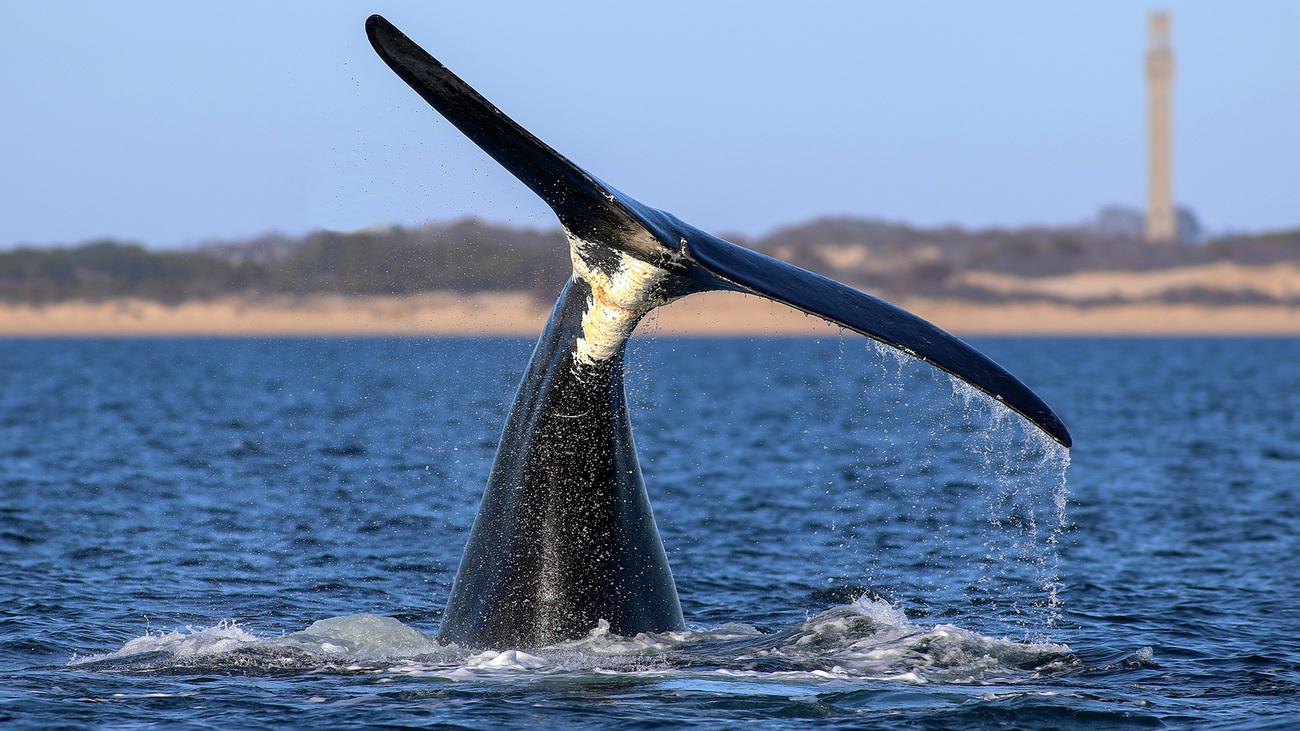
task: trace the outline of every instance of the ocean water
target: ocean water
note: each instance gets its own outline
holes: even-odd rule
[[[642,465],[690,627],[683,633],[622,638],[596,626],[588,637],[553,647],[480,651],[441,646],[432,638],[530,342],[511,339],[314,339],[0,340],[0,724],[7,728],[900,728],[1294,728],[1300,716],[1300,339],[981,339],[974,342],[1044,396],[1072,430],[1077,446],[1069,453],[944,375],[849,336],[823,339],[633,339],[628,386]]]

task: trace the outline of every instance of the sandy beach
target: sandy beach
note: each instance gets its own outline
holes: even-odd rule
[[[286,336],[501,335],[536,336],[543,324],[549,308],[524,295],[508,293],[457,294],[437,293],[406,297],[233,298],[168,305],[133,298],[97,302],[73,301],[40,306],[0,304],[0,337],[111,336]],[[1140,304],[1081,307],[1049,303],[981,304],[958,301],[911,299],[896,303],[954,333],[969,335],[1300,335],[1300,308],[1267,305],[1219,306]],[[729,293],[696,295],[656,311],[637,330],[642,335],[754,335],[787,336],[835,334],[836,328],[821,320],[760,298]]]

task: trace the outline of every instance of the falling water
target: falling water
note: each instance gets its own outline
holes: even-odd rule
[[[894,417],[911,437],[914,457],[929,461],[940,443],[956,439],[961,454],[974,459],[966,478],[976,494],[967,496],[978,506],[978,516],[964,516],[975,521],[980,555],[963,553],[969,546],[959,546],[951,524],[945,524],[932,540],[940,545],[950,566],[944,573],[954,581],[965,580],[968,585],[961,594],[968,603],[1005,610],[1008,622],[1028,638],[1044,639],[1060,618],[1059,548],[1067,528],[1069,450],[999,402],[961,380],[940,371],[898,349],[871,340],[869,349],[876,359],[881,378],[875,388],[891,410],[910,415]],[[931,494],[913,494],[916,505],[934,505],[943,502]],[[916,493],[932,492],[945,486],[932,483],[911,486]],[[946,381],[952,395],[947,396],[939,385]],[[963,568],[957,565],[961,561],[974,562]]]

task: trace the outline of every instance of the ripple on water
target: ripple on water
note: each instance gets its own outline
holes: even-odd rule
[[[568,727],[794,726],[907,728],[1058,727],[1284,728],[1300,714],[1300,585],[1294,580],[1300,533],[1296,503],[1300,340],[984,340],[978,346],[1019,375],[1061,413],[1079,446],[1062,455],[933,371],[846,340],[632,340],[628,393],[647,482],[692,632],[629,638],[597,634],[563,646],[486,652],[441,647],[417,631],[435,629],[530,342],[519,340],[113,340],[9,341],[0,350],[0,563],[0,714],[7,729],[70,726],[386,727],[561,725]]]

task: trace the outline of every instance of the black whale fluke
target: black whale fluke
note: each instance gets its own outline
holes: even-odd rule
[[[567,230],[581,237],[590,238],[601,232],[635,229],[639,224],[629,213],[609,204],[605,196],[607,189],[588,174],[521,127],[381,16],[373,15],[366,22],[368,37],[378,54],[398,76],[463,133],[545,201],[556,213]]]
[[[1006,370],[955,337],[900,308],[836,282],[716,238],[603,183],[527,132],[379,15],[367,19],[367,33],[378,55],[413,89],[484,150],[550,205],[570,237],[575,274],[562,292],[536,348],[505,427],[491,475],[444,616],[439,638],[473,647],[530,647],[582,636],[605,620],[616,634],[682,629],[683,620],[671,574],[642,480],[623,394],[623,345],[638,320],[656,306],[696,292],[722,290],[746,292],[781,302],[904,350],[992,395],[1068,448],[1070,434],[1047,405]]]
[[[378,14],[366,22],[373,47],[398,75],[473,141],[548,203],[568,231],[583,240],[598,241],[621,249],[625,239],[641,239],[647,233],[673,253],[684,247],[687,261],[695,265],[689,275],[702,281],[706,289],[731,289],[758,294],[818,316],[911,353],[998,399],[1068,448],[1073,443],[1067,430],[1048,406],[1009,372],[955,337],[898,307],[836,282],[725,241],[687,225],[670,215],[642,204],[596,179],[514,122]],[[628,253],[655,255],[638,246]]]

